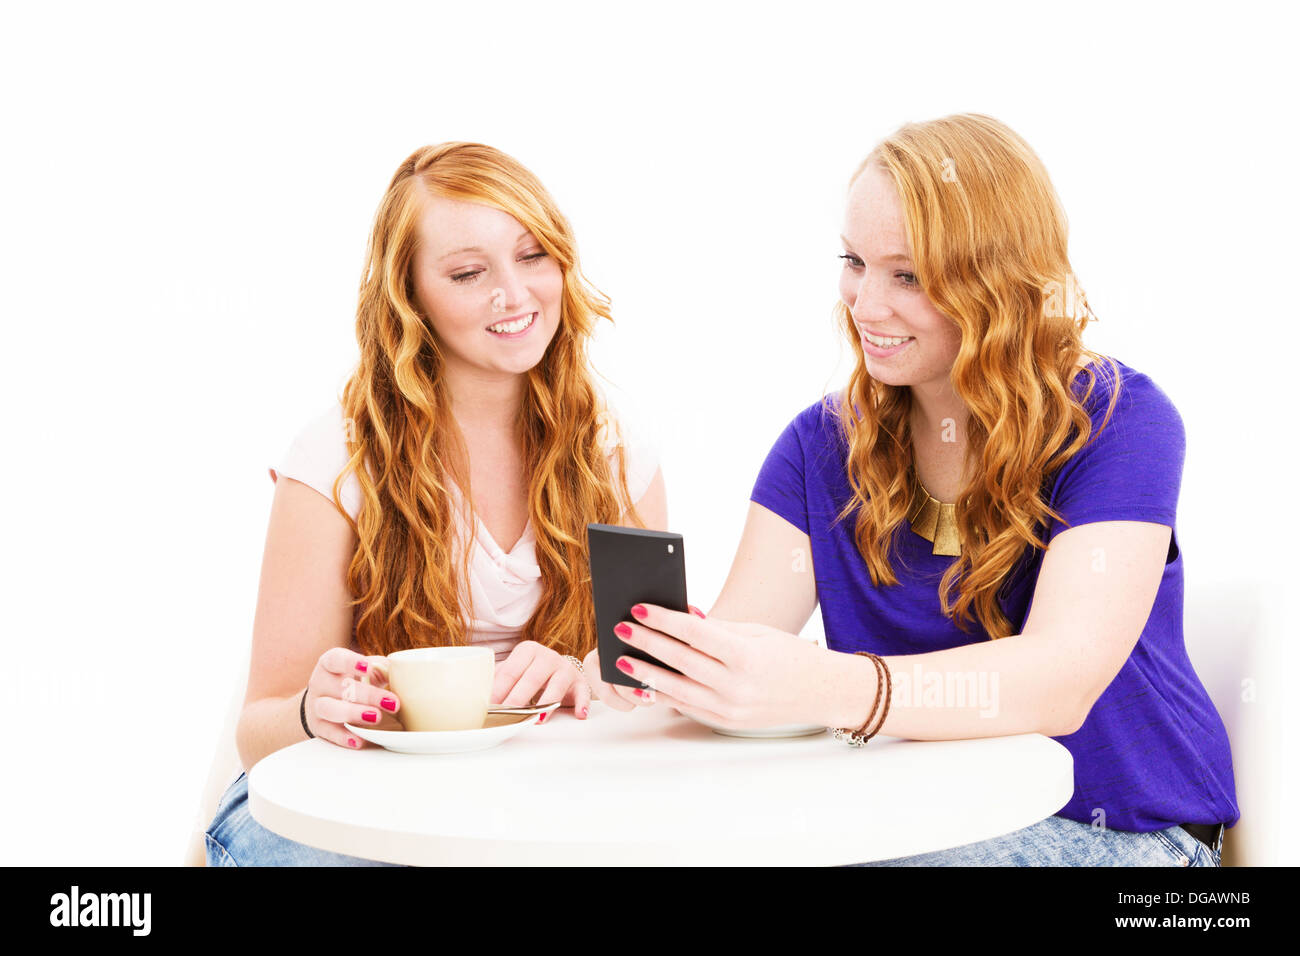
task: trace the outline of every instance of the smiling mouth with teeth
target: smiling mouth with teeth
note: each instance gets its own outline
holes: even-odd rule
[[[513,334],[521,332],[530,327],[535,320],[537,313],[534,312],[522,318],[508,322],[499,323],[488,327],[488,331],[498,334]]]
[[[890,348],[901,344],[914,338],[910,336],[904,337],[882,337],[864,332],[863,335],[871,344],[879,348]]]

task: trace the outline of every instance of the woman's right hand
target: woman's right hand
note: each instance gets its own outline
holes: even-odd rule
[[[344,647],[335,647],[324,652],[319,658],[309,680],[304,711],[308,727],[318,738],[349,749],[362,749],[368,744],[348,731],[344,723],[386,729],[401,730],[401,726],[392,716],[400,707],[400,701],[395,692],[389,689],[382,671],[361,655]],[[372,676],[370,684],[362,683],[361,678],[368,673]]]
[[[624,712],[632,711],[639,705],[651,705],[655,703],[655,690],[621,685],[609,685],[601,679],[598,651],[592,650],[584,664],[584,670],[594,695],[609,707]],[[706,617],[703,611],[693,605],[688,604],[689,611],[702,619]]]

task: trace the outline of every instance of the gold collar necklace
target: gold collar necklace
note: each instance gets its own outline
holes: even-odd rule
[[[913,499],[907,516],[912,531],[933,544],[932,554],[944,556],[959,556],[961,552],[961,541],[956,516],[956,504],[943,503],[934,498],[925,490],[913,468]]]

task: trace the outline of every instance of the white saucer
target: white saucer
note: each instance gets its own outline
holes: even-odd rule
[[[393,752],[407,754],[448,754],[469,752],[491,748],[511,738],[538,721],[539,714],[520,715],[504,714],[489,714],[482,728],[472,730],[419,732],[381,730],[344,723],[345,727],[367,741]],[[557,704],[543,712],[550,715],[558,708]]]
[[[697,722],[709,728],[716,734],[734,737],[761,739],[792,738],[824,733],[828,728],[820,725],[787,725],[762,728],[740,729],[728,728],[713,724],[701,718],[687,715]]]

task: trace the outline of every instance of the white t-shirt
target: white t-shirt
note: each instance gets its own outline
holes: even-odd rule
[[[521,630],[534,611],[542,594],[541,573],[535,556],[535,534],[531,519],[510,553],[503,551],[476,516],[476,535],[469,565],[469,586],[474,614],[469,627],[470,641],[492,647],[501,662],[519,640]],[[273,482],[279,475],[297,479],[333,502],[332,484],[348,463],[347,440],[342,405],[336,403],[311,421],[298,435],[270,473]],[[613,474],[617,477],[618,466],[615,451],[621,437],[627,463],[627,485],[632,502],[641,500],[659,466],[657,448],[645,429],[635,426],[626,417],[614,412],[614,424],[604,421],[604,440]],[[351,472],[340,488],[340,502],[355,522],[360,509],[361,491],[357,476]],[[465,509],[454,481],[448,484],[456,498],[452,510],[456,522],[458,548],[466,541]],[[356,649],[354,616],[353,649]],[[461,608],[466,606],[463,590]],[[461,551],[454,553],[459,563]]]

